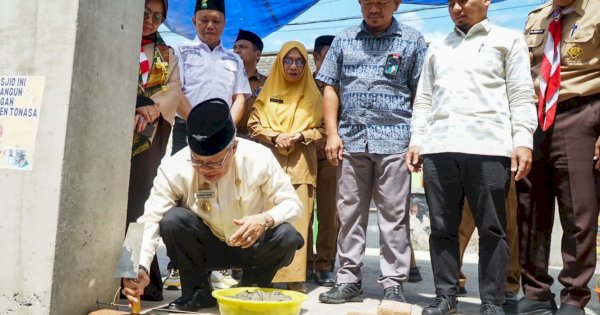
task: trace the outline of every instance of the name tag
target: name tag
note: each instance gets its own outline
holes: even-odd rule
[[[195,199],[201,199],[205,200],[206,199],[210,199],[215,198],[215,192],[211,190],[200,190],[195,193]]]
[[[283,102],[283,100],[279,98],[273,98],[275,97],[271,98],[270,97],[270,101],[276,103],[282,104]]]
[[[392,53],[387,56],[386,63],[384,67],[384,75],[390,77],[394,78],[398,74],[401,58],[400,54],[396,53]]]
[[[546,31],[543,29],[538,29],[536,30],[532,30],[528,33],[531,35],[543,34]]]

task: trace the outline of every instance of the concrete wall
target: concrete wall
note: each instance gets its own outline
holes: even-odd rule
[[[95,308],[96,298],[109,302],[119,282],[112,278],[117,257],[124,233],[132,126],[141,31],[143,0],[20,0],[2,2],[0,13],[0,75],[45,75],[46,80],[32,171],[0,170],[0,314],[84,314]]]

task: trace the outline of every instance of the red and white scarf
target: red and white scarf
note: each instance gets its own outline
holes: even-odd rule
[[[153,39],[146,38],[142,38],[140,54],[140,72],[141,82],[144,87],[146,86],[150,72],[150,63],[146,55],[144,50],[144,46],[148,44],[153,42]]]
[[[563,10],[555,9],[552,15],[553,20],[550,23],[548,31],[548,38],[544,50],[540,71],[540,78],[538,110],[538,115],[539,123],[543,131],[548,130],[554,123],[560,88],[561,74],[561,53],[562,25],[561,21],[563,16],[574,11],[571,7]]]

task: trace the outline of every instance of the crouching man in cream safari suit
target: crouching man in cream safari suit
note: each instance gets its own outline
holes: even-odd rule
[[[147,271],[161,236],[166,246],[168,256],[180,269],[182,283],[182,297],[170,303],[169,308],[174,310],[193,311],[217,305],[211,294],[208,279],[209,270],[237,267],[243,269],[242,286],[268,286],[279,269],[290,264],[296,250],[303,246],[304,239],[288,222],[299,217],[302,205],[290,181],[269,149],[257,143],[235,137],[235,128],[227,103],[220,99],[210,99],[195,106],[188,117],[187,132],[189,146],[163,162],[158,171],[151,194],[145,205],[145,214],[137,220],[145,224],[139,276],[136,280],[124,280],[124,292],[130,301],[134,301],[148,283]]]

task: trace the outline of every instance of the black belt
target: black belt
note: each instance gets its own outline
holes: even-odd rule
[[[184,124],[187,122],[185,120],[181,118],[176,116],[175,119],[175,123],[179,123]]]
[[[592,95],[576,97],[563,101],[559,102],[557,105],[556,113],[562,113],[577,108],[587,105],[594,101],[600,100],[600,93]]]

